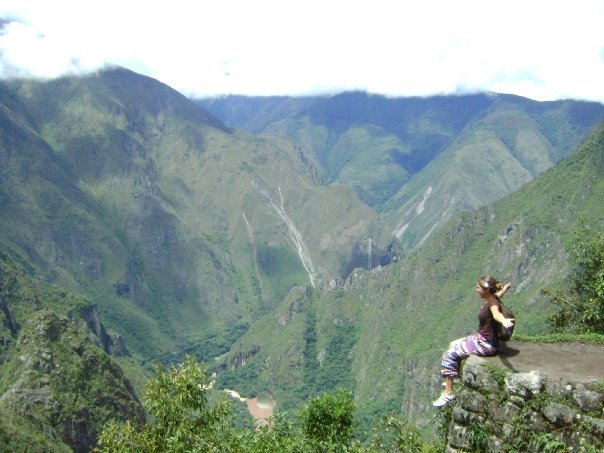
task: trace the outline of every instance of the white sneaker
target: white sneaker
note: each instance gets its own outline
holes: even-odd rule
[[[442,407],[448,404],[456,398],[455,395],[447,395],[443,393],[440,396],[437,400],[433,402],[433,406],[438,407]]]

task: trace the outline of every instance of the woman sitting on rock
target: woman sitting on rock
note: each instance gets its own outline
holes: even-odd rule
[[[480,277],[476,285],[475,290],[484,301],[483,305],[478,314],[479,326],[475,334],[451,342],[447,351],[443,354],[441,366],[441,374],[445,380],[445,389],[439,398],[433,402],[433,406],[440,407],[446,405],[456,398],[453,394],[453,379],[459,378],[461,361],[472,355],[483,356],[491,356],[497,353],[498,341],[496,335],[497,330],[496,322],[508,328],[514,325],[514,319],[504,317],[501,311],[501,304],[500,299],[511,286],[511,282],[503,286],[493,277]]]

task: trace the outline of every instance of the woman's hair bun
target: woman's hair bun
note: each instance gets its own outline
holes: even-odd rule
[[[494,277],[490,276],[484,276],[479,279],[479,281],[480,285],[492,293],[494,293],[497,291],[502,289],[503,287],[501,283],[497,281]]]

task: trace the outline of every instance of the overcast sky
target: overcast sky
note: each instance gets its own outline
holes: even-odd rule
[[[52,77],[96,70],[106,65],[120,65],[160,80],[188,96],[204,96],[225,94],[272,95],[326,94],[356,89],[395,96],[425,95],[487,91],[516,94],[538,100],[573,98],[604,102],[604,0],[415,0],[411,1],[263,0],[161,1],[95,0],[2,0],[0,7],[0,77]]]

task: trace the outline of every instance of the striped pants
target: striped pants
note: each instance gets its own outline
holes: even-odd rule
[[[460,372],[461,361],[472,355],[483,356],[491,356],[496,354],[497,350],[493,345],[486,341],[482,334],[476,333],[476,334],[452,341],[449,346],[448,350],[442,355],[441,372],[442,377],[460,378],[459,370]]]

